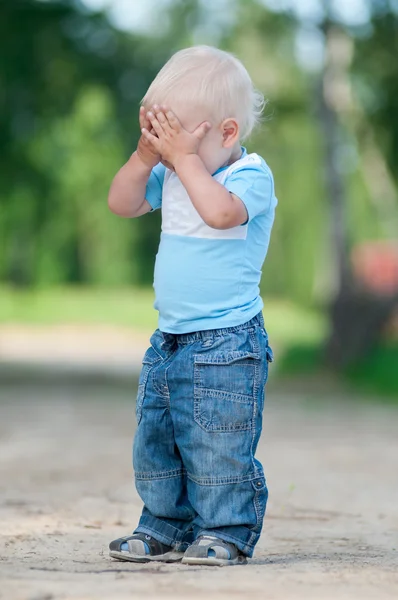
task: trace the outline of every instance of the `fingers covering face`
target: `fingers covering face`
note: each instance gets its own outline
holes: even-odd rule
[[[150,124],[146,116],[146,111],[145,107],[141,106],[140,108],[139,115],[139,120],[140,128],[148,128]]]
[[[157,117],[153,112],[149,111],[147,114],[147,116],[155,132],[156,132],[158,136],[163,134],[162,133],[164,132],[163,123],[159,122],[158,118]]]
[[[145,128],[141,129],[143,137],[156,149],[154,150],[158,150],[159,139],[152,133]]]
[[[164,105],[161,106],[157,105],[153,105],[152,110],[148,113],[148,117],[153,114],[160,124],[161,124],[164,131],[170,130],[178,131],[182,128],[180,122],[174,113],[168,107]]]
[[[155,112],[156,117],[158,120],[162,125],[167,124],[167,120],[163,112],[158,108]]]
[[[169,126],[176,131],[178,131],[181,129],[181,125],[178,119],[174,113],[170,110],[166,110],[165,115],[167,119]]]

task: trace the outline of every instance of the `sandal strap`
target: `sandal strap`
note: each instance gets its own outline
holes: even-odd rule
[[[190,548],[190,555],[199,558],[208,558],[208,550],[213,550],[217,559],[232,560],[239,556],[240,552],[236,546],[230,543],[226,542],[219,538],[207,536],[200,536]]]
[[[164,554],[170,551],[171,547],[164,544],[152,537],[143,533],[139,532],[131,535],[119,538],[111,542],[109,547],[110,551],[122,552],[121,548],[124,543],[127,543],[129,548],[129,552],[133,554],[138,554],[154,556]],[[149,554],[146,550],[145,544],[149,549]]]

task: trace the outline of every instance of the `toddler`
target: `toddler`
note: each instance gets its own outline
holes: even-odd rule
[[[261,532],[268,494],[262,467],[255,454],[261,431],[265,384],[272,355],[262,317],[262,301],[259,295],[260,271],[268,249],[276,202],[272,173],[263,159],[255,153],[248,154],[240,142],[250,134],[261,114],[264,102],[241,62],[228,53],[206,45],[180,50],[163,67],[147,91],[140,110],[141,137],[136,151],[116,175],[109,191],[109,209],[124,217],[135,217],[162,208],[162,230],[154,272],[155,306],[159,313],[158,328],[143,359],[136,404],[137,428],[134,441],[133,462],[137,490],[144,504],[141,517],[133,534],[110,543],[111,557],[134,562],[157,561],[212,565],[242,564],[252,555]]]

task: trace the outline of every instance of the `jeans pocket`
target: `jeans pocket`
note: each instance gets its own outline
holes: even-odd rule
[[[139,378],[138,385],[137,395],[136,400],[136,414],[137,424],[139,425],[142,415],[142,410],[148,381],[150,373],[152,369],[155,364],[161,361],[161,358],[157,352],[151,346],[146,352],[142,361],[142,367]]]
[[[259,328],[260,333],[264,342],[265,342],[265,351],[267,362],[269,363],[274,361],[274,356],[272,348],[269,346],[268,339],[268,335],[265,329],[262,327],[263,328]]]
[[[215,352],[208,354],[199,354],[194,356],[194,418],[197,424],[206,431],[213,432],[231,432],[252,430],[255,425],[256,404],[261,383],[260,366],[260,355],[256,353],[243,351],[232,351],[228,352]]]

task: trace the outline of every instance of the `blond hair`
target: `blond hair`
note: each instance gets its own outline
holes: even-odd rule
[[[238,121],[241,139],[247,138],[260,120],[265,103],[263,95],[255,89],[248,73],[241,61],[231,54],[213,47],[201,45],[183,49],[174,54],[159,72],[147,91],[141,103],[148,107],[158,104],[170,104],[175,101],[205,109],[210,109],[212,117],[219,125],[225,118],[234,118]]]

